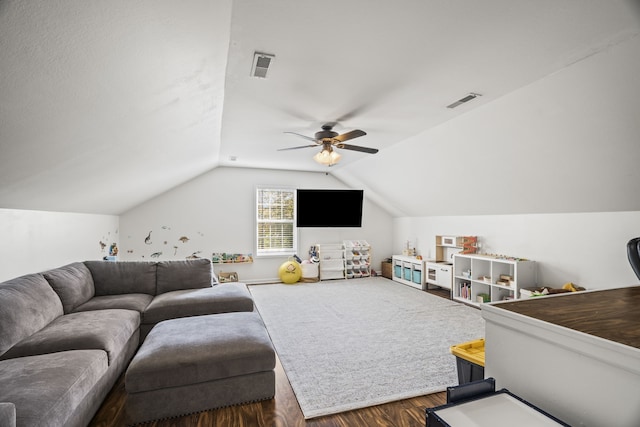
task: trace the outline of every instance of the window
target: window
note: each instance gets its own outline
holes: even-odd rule
[[[294,255],[297,247],[295,220],[295,189],[271,188],[257,188],[256,195],[256,237],[257,241],[256,250],[256,256],[281,255]]]

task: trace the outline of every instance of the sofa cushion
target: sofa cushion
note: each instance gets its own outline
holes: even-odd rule
[[[85,264],[91,272],[94,282],[96,296],[136,293],[143,293],[151,295],[156,295],[156,263],[140,261],[122,262],[98,261],[85,261]]]
[[[212,264],[210,260],[206,259],[165,261],[157,263],[157,283],[156,294],[160,294],[177,290],[204,288],[211,287],[213,283]]]
[[[71,350],[97,349],[107,351],[109,363],[123,350],[131,337],[138,329],[140,322],[140,315],[137,311],[112,309],[72,313],[59,317],[39,331],[21,341],[15,345],[0,358],[7,359]]]
[[[200,289],[181,290],[164,293],[156,296],[143,313],[142,324],[154,324],[164,320],[191,316],[233,312],[253,311],[253,300],[245,284],[241,283],[225,283],[212,287]]]
[[[16,427],[16,413],[15,404],[8,402],[0,402],[0,426],[7,427]]]
[[[73,415],[76,409],[92,391],[97,382],[104,376],[107,369],[107,354],[100,350],[79,350],[0,361],[0,401],[15,403],[17,426],[61,426],[68,425],[69,417]]]
[[[77,307],[86,302],[94,296],[95,291],[93,278],[88,268],[82,262],[77,262],[52,270],[43,273],[45,278],[60,298],[63,305],[64,313],[70,313]]]
[[[153,299],[153,295],[143,294],[123,294],[121,295],[108,295],[95,297],[86,302],[75,309],[74,312],[109,309],[121,309],[134,310],[142,313]]]
[[[273,370],[275,366],[275,353],[269,336],[262,320],[257,312],[243,312],[175,319],[161,322],[152,329],[128,368],[125,377],[125,386],[128,393],[132,393],[195,384],[225,378]]]
[[[31,274],[0,283],[0,356],[17,343],[41,329],[58,317],[63,314],[63,307],[60,299],[43,276],[39,274]]]

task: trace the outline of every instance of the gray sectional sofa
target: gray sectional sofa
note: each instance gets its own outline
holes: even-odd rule
[[[0,283],[0,426],[84,426],[88,424],[119,376],[123,374],[145,337],[157,323],[169,319],[221,313],[253,311],[253,301],[246,285],[239,283],[215,284],[210,260],[193,260],[157,262],[119,262],[93,261],[79,262],[41,273],[27,275]]]

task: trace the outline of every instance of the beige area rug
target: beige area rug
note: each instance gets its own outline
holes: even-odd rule
[[[377,277],[290,285],[280,284],[249,286],[257,308],[265,323],[282,364],[306,419],[342,412],[445,390],[447,386],[457,385],[456,359],[448,349],[453,345],[484,337],[484,323],[479,310],[383,278]]]

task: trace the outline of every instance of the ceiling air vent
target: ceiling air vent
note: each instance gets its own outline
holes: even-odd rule
[[[271,66],[275,58],[275,55],[267,54],[263,53],[255,52],[251,72],[251,77],[262,78],[266,78],[269,67]]]
[[[481,94],[475,93],[469,93],[468,95],[462,98],[447,106],[447,108],[455,108],[461,105],[474,99],[479,96],[481,96]]]

